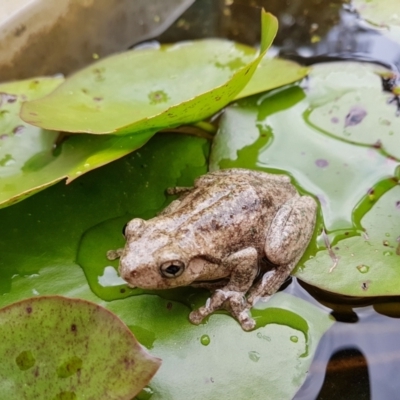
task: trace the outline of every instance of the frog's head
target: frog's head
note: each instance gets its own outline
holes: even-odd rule
[[[141,219],[134,219],[128,223],[125,230],[126,244],[120,259],[119,273],[122,278],[127,281],[128,285],[132,287],[137,287],[145,289],[163,289],[188,285],[193,282],[196,278],[188,267],[190,260],[190,255],[179,246],[174,239],[174,234],[166,229],[162,229],[163,225],[153,220],[145,221]]]

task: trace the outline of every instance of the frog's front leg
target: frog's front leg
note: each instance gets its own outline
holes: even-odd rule
[[[245,294],[252,285],[258,271],[258,255],[255,248],[249,247],[235,253],[224,260],[224,264],[229,266],[231,273],[229,282],[222,289],[217,289],[207,301],[206,305],[192,312],[189,317],[190,321],[195,324],[199,324],[206,316],[219,309],[224,308],[228,310],[239,322],[244,330],[249,330],[255,327],[255,321],[249,316],[249,308],[245,301]]]
[[[295,196],[286,202],[278,211],[272,222],[267,234],[264,251],[267,258],[278,267],[264,274],[261,280],[255,284],[249,292],[247,301],[250,306],[254,305],[258,298],[270,296],[275,293],[288,277],[304,253],[308,245],[313,233],[315,225],[317,205],[314,199],[308,196]]]

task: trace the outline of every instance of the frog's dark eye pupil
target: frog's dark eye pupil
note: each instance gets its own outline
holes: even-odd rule
[[[123,226],[122,230],[122,234],[126,237],[126,230],[128,223],[127,223]]]
[[[171,265],[165,269],[165,271],[172,275],[176,275],[180,269],[180,267],[176,265]]]
[[[163,263],[160,268],[160,271],[163,276],[167,278],[174,278],[180,276],[183,272],[185,267],[183,262],[182,262],[178,260],[173,260],[175,261],[171,261]]]

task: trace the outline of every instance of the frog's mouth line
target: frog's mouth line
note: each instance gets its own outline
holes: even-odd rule
[[[221,288],[227,284],[228,284],[229,280],[229,278],[219,278],[221,279],[211,280],[202,280],[194,281],[190,286],[197,288],[205,288],[210,289],[210,287],[213,288],[215,287],[215,289]]]

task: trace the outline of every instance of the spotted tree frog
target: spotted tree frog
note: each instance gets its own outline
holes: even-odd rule
[[[172,203],[157,216],[149,220],[135,218],[128,223],[125,229],[126,244],[124,248],[108,252],[109,259],[120,257],[119,273],[129,286],[147,289],[163,289],[189,285],[209,288],[213,293],[204,306],[192,312],[189,317],[191,322],[197,324],[214,311],[223,308],[229,311],[238,321],[244,330],[252,330],[256,322],[251,318],[249,310],[260,297],[267,298],[276,292],[292,271],[308,246],[315,224],[317,205],[312,197],[299,195],[287,176],[241,169],[227,169],[209,173],[196,179],[192,188],[177,188],[172,192],[180,193],[180,197]]]

